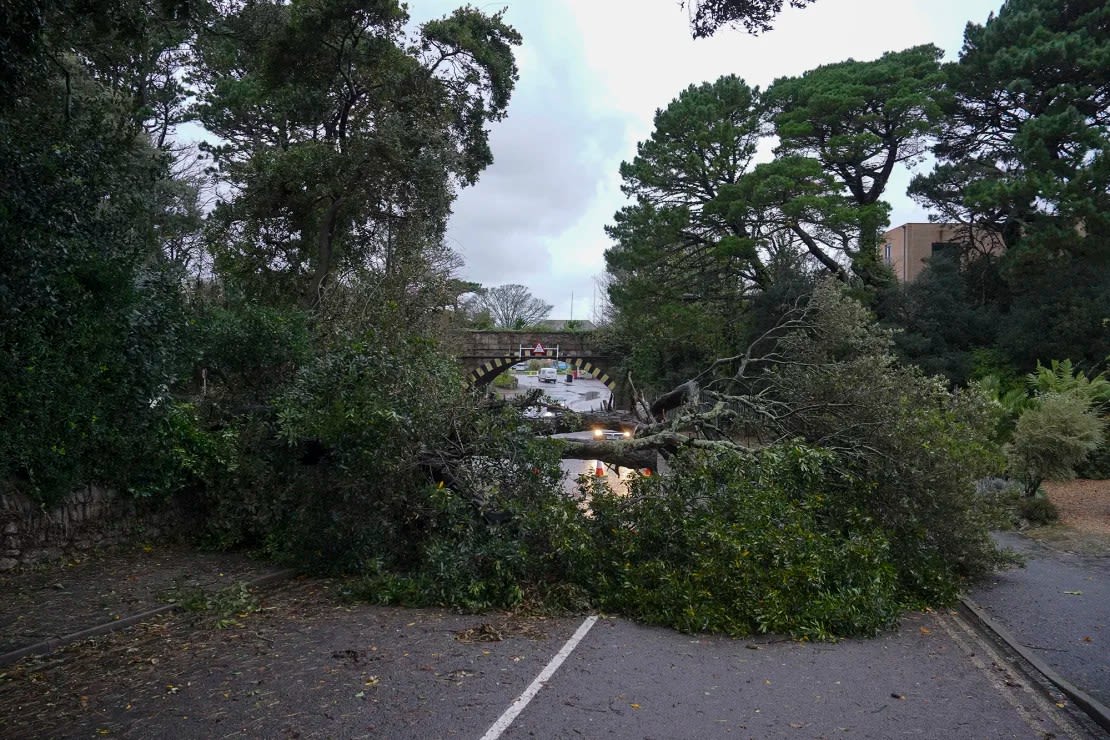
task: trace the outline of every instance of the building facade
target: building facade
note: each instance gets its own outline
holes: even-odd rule
[[[880,258],[892,269],[899,280],[904,283],[914,281],[925,268],[928,259],[943,250],[952,249],[967,250],[966,228],[957,223],[925,223],[907,223],[884,232],[880,248]],[[976,243],[973,247],[978,251],[995,254],[1002,252],[1002,242],[996,237],[975,238]]]

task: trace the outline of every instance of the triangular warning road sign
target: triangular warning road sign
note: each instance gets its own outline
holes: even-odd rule
[[[542,344],[543,343],[537,342],[534,347],[532,351],[532,355],[542,355],[546,354],[546,350]]]

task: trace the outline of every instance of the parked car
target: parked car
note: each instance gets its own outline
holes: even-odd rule
[[[551,367],[540,368],[538,376],[540,382],[556,383],[558,375],[556,368]]]
[[[597,427],[593,429],[593,435],[596,439],[615,440],[619,440],[629,438],[631,437],[631,431],[627,430],[609,429]]]

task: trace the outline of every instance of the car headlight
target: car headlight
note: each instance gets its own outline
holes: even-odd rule
[[[593,436],[596,438],[603,438],[604,434],[603,430],[599,428],[595,428],[593,431]]]

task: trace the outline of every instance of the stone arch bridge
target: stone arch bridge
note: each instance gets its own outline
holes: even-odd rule
[[[456,356],[467,372],[468,382],[476,386],[484,385],[514,364],[532,359],[557,359],[599,379],[614,391],[617,382],[607,368],[615,358],[599,341],[595,332],[472,330],[459,335],[455,343]],[[543,354],[536,353],[537,345],[543,348]]]

